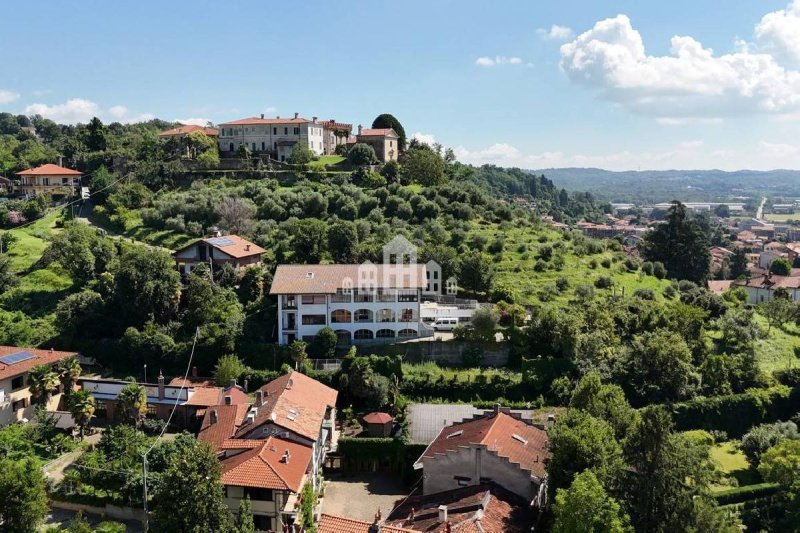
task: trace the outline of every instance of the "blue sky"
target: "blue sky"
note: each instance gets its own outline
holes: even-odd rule
[[[644,2],[640,1],[431,1],[287,2],[125,1],[45,2],[29,0],[4,9],[4,35],[0,60],[0,110],[43,114],[61,122],[84,121],[95,114],[106,120],[133,121],[153,116],[169,120],[209,120],[216,123],[258,114],[315,116],[366,125],[380,112],[392,112],[409,132],[454,148],[462,161],[528,167],[596,166],[610,169],[709,168],[800,168],[800,0],[752,0]]]

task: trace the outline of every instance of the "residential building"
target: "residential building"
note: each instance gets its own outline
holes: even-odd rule
[[[219,137],[219,131],[217,128],[198,126],[200,125],[180,125],[174,128],[160,132],[158,137],[167,138],[174,138],[176,137],[181,138],[191,133],[199,131],[211,137]]]
[[[315,116],[311,120],[301,117],[296,112],[293,118],[265,118],[263,114],[259,117],[252,117],[220,124],[219,144],[221,153],[230,155],[238,151],[242,145],[255,154],[264,154],[282,162],[288,159],[296,146],[304,144],[317,155],[324,155],[324,124],[319,122]]]
[[[731,285],[735,287],[743,287],[748,295],[748,303],[753,304],[765,303],[772,300],[777,289],[784,289],[788,294],[791,300],[796,302],[800,300],[800,276],[780,276],[767,273],[760,277],[752,279],[736,280]]]
[[[228,505],[232,512],[236,511],[242,498],[249,497],[256,527],[261,530],[282,531],[284,526],[293,524],[297,515],[298,495],[306,483],[311,483],[316,491],[319,487],[318,474],[328,451],[335,446],[334,422],[337,391],[301,373],[292,371],[261,387],[255,393],[255,400],[251,405],[233,398],[206,410],[198,437],[212,446],[222,462],[222,479]]]
[[[382,521],[381,513],[377,513],[374,522],[364,521],[350,518],[327,514],[323,514],[317,528],[317,533],[417,533],[418,530],[396,527],[389,525]]]
[[[414,464],[414,469],[423,469],[423,494],[428,495],[467,486],[478,485],[493,482],[522,498],[534,507],[544,506],[546,502],[546,489],[547,481],[546,464],[550,457],[547,432],[512,415],[498,406],[493,412],[445,427]]]
[[[227,235],[201,239],[182,248],[173,253],[178,270],[184,275],[188,275],[194,267],[201,263],[220,266],[230,263],[238,272],[250,266],[258,266],[261,261],[261,256],[266,250],[236,235]]]
[[[33,419],[34,409],[28,384],[28,376],[32,367],[39,365],[54,365],[59,361],[65,358],[79,355],[75,352],[44,350],[7,346],[0,346],[0,427],[7,425],[14,422]],[[56,409],[61,398],[61,390],[52,394],[45,408],[51,411]]]
[[[225,388],[206,385],[198,385],[177,381],[167,384],[163,375],[159,375],[156,383],[142,383],[147,395],[147,417],[167,420],[174,409],[171,423],[184,428],[195,429],[199,427],[208,408],[232,399],[234,403],[244,403],[248,401],[246,393],[234,383]],[[95,399],[96,404],[95,417],[110,421],[119,421],[123,415],[118,408],[120,390],[131,383],[126,381],[96,378],[83,378],[78,380],[78,385],[85,390],[89,391]]]
[[[773,213],[780,214],[793,214],[795,208],[794,204],[773,204],[771,210]]]
[[[31,196],[41,194],[46,194],[57,197],[71,196],[77,193],[80,185],[81,172],[76,171],[53,164],[46,164],[38,167],[15,173],[20,178],[17,190],[20,195]]]
[[[323,150],[325,155],[332,155],[336,153],[336,149],[341,145],[346,145],[347,141],[351,134],[353,125],[349,124],[339,123],[332,119],[323,123]]]
[[[10,179],[0,175],[0,194],[7,195],[13,193],[13,183]]]
[[[364,143],[370,145],[374,150],[379,160],[384,163],[391,160],[397,160],[399,156],[399,136],[392,128],[372,129],[366,129],[359,125],[356,140],[359,143]]]

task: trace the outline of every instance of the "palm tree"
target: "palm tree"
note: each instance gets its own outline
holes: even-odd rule
[[[94,414],[96,405],[95,400],[91,393],[85,389],[81,389],[72,393],[69,399],[69,410],[80,430],[80,438],[83,439],[85,430]]]
[[[118,398],[119,407],[128,419],[133,421],[136,427],[139,427],[147,411],[147,397],[145,388],[137,383],[130,383],[122,388],[119,393]]]
[[[30,369],[28,377],[28,385],[32,396],[38,405],[46,406],[49,402],[52,391],[56,389],[59,384],[59,378],[57,373],[49,365],[42,364],[34,366]]]
[[[70,356],[61,360],[56,366],[56,371],[62,384],[64,387],[64,391],[68,394],[71,394],[73,385],[81,375],[82,369],[76,356]]]

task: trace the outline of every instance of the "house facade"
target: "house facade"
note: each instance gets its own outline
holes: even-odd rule
[[[240,271],[250,266],[258,266],[261,261],[261,255],[266,250],[236,235],[228,235],[207,238],[199,240],[173,253],[177,268],[184,275],[188,275],[194,267],[201,263],[212,266],[216,265],[231,264],[235,270]]]
[[[392,128],[374,129],[366,129],[359,125],[356,140],[359,143],[364,143],[370,145],[374,150],[379,160],[384,163],[391,160],[396,161],[399,156],[399,136]]]
[[[34,415],[34,407],[30,390],[28,386],[28,376],[31,368],[40,364],[53,365],[65,358],[79,355],[75,352],[70,352],[24,348],[8,346],[0,346],[0,427],[16,422],[32,419]],[[49,401],[45,407],[49,411],[54,411],[57,407],[61,398],[61,391],[59,390],[51,394]]]
[[[324,124],[319,122],[315,116],[311,120],[301,117],[296,112],[293,118],[265,118],[263,114],[259,117],[252,117],[225,123],[219,125],[219,145],[221,153],[229,155],[235,153],[244,145],[251,153],[268,155],[274,159],[281,161],[287,161],[296,146],[304,144],[317,155],[325,154],[325,133]]]
[[[15,173],[19,178],[19,183],[16,191],[21,195],[34,196],[32,195],[46,194],[58,197],[71,196],[77,193],[80,186],[82,173],[77,171],[52,164],[47,164],[34,168]]]
[[[339,123],[332,119],[323,123],[323,150],[325,155],[332,155],[336,153],[336,149],[341,145],[346,145],[347,141],[352,131],[352,124]]]
[[[796,276],[782,276],[766,274],[761,277],[752,279],[736,280],[731,285],[735,287],[741,287],[747,292],[749,304],[758,304],[767,302],[773,299],[777,290],[782,288],[793,302],[800,302],[800,277]]]

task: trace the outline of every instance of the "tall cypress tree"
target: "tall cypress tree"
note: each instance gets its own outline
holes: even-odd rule
[[[699,222],[688,218],[685,206],[676,200],[668,210],[667,221],[646,234],[643,241],[642,250],[644,257],[649,261],[659,261],[664,264],[671,278],[702,283],[707,279],[710,268],[710,254],[708,237]]]

